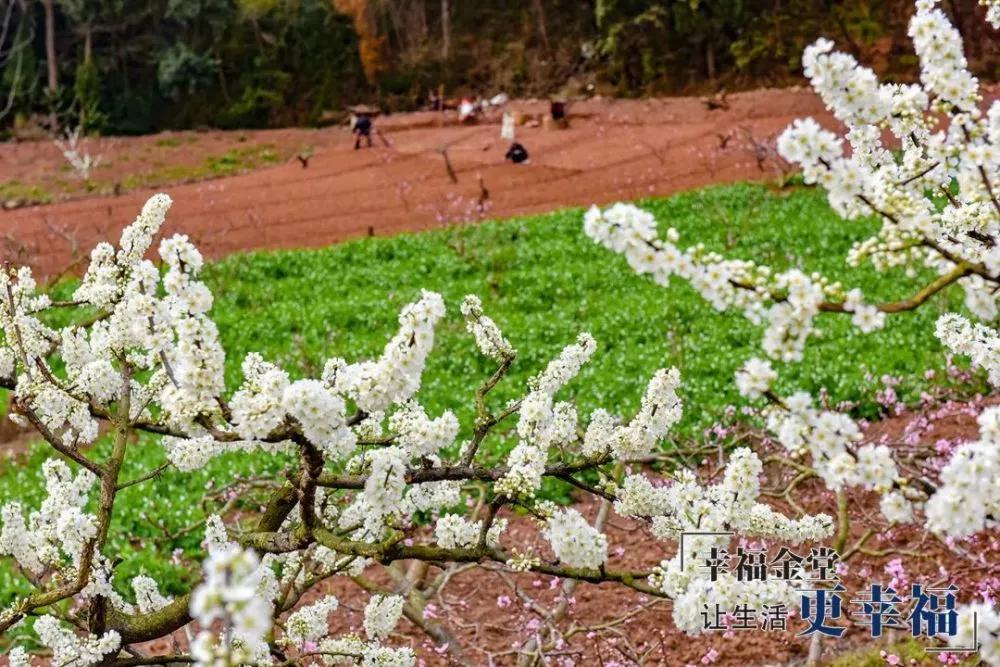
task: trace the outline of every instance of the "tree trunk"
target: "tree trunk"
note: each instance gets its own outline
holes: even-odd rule
[[[45,19],[45,42],[48,77],[48,87],[51,92],[56,92],[59,86],[58,77],[58,67],[55,44],[55,23],[54,0],[41,0],[44,9]]]
[[[84,52],[83,59],[84,65],[89,66],[92,62],[92,28],[89,24],[84,26]],[[79,111],[79,127],[81,132],[85,133],[89,130],[87,114],[92,109],[87,108],[86,104],[81,104]]]
[[[532,0],[533,10],[536,16],[539,34],[543,48],[547,53],[551,51],[550,47],[547,32],[544,10],[542,4],[542,0]]]
[[[48,79],[48,90],[50,94],[49,130],[54,133],[58,133],[58,119],[56,111],[56,95],[59,86],[58,75],[58,65],[55,44],[55,21],[54,0],[41,0],[45,16],[45,43]]]
[[[449,0],[441,0],[441,15],[442,37],[442,58],[445,59],[449,58],[451,37],[450,22],[450,11]]]
[[[89,64],[92,62],[92,31],[91,26],[85,26],[84,49],[84,63]]]

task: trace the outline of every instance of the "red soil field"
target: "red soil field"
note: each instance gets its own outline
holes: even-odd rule
[[[499,111],[494,110],[473,126],[460,125],[453,113],[420,112],[376,118],[375,147],[356,151],[346,127],[245,132],[170,133],[148,137],[103,140],[105,163],[92,178],[142,181],[141,171],[166,165],[195,165],[226,150],[265,145],[280,163],[235,176],[108,195],[87,195],[50,204],[0,212],[0,249],[8,260],[32,265],[42,276],[52,276],[86,257],[97,240],[114,239],[152,193],[163,189],[175,199],[165,232],[187,232],[209,258],[249,249],[321,246],[359,236],[415,231],[450,223],[548,211],[556,208],[667,194],[712,183],[779,177],[784,167],[773,152],[774,138],[796,118],[812,115],[826,124],[832,122],[816,96],[802,88],[733,94],[726,99],[729,108],[710,110],[703,99],[589,100],[571,104],[569,129],[553,129],[535,121],[517,128],[517,140],[530,150],[530,164],[516,166],[503,160],[508,145],[499,138]],[[0,182],[43,183],[59,170],[66,174],[63,158],[50,142],[0,144]],[[510,102],[507,107],[536,120],[546,115],[547,102]],[[294,156],[307,145],[313,153],[305,169]],[[446,150],[457,181],[450,179],[441,150]]]

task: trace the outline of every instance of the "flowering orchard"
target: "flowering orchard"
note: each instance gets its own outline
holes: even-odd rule
[[[60,664],[129,663],[130,645],[164,636],[196,620],[199,628],[183,658],[202,664],[270,664],[277,649],[287,656],[383,665],[414,664],[412,652],[383,643],[405,610],[403,597],[374,595],[365,612],[364,635],[330,637],[327,617],[338,605],[331,597],[296,609],[299,599],[318,581],[339,574],[359,573],[372,561],[498,562],[511,569],[593,582],[612,581],[657,596],[704,598],[722,594],[701,584],[694,561],[667,560],[653,573],[608,568],[608,538],[575,510],[535,499],[545,477],[560,479],[613,504],[618,514],[645,518],[657,536],[670,542],[686,529],[739,527],[741,532],[799,542],[829,536],[832,524],[827,516],[791,519],[758,502],[760,461],[749,449],[735,452],[720,483],[703,487],[689,474],[672,486],[654,486],[642,474],[623,475],[617,464],[650,455],[681,414],[676,370],[655,372],[637,414],[627,422],[597,410],[582,433],[575,406],[556,395],[596,351],[595,340],[583,333],[531,381],[522,398],[492,412],[485,399],[516,359],[516,351],[472,295],[463,302],[462,315],[479,351],[497,363],[475,396],[478,414],[472,439],[456,443],[459,424],[449,411],[431,418],[414,399],[444,306],[439,294],[427,293],[400,313],[400,329],[378,360],[353,363],[331,358],[319,378],[295,380],[255,354],[243,360],[244,383],[226,399],[217,329],[207,315],[213,298],[198,277],[203,258],[183,235],[163,240],[158,247],[165,273],[144,258],[171,202],[157,194],[123,235],[118,247],[99,245],[72,302],[58,303],[39,293],[27,269],[6,274],[4,377],[13,391],[11,415],[34,426],[58,455],[45,465],[47,499],[33,511],[12,502],[4,507],[0,546],[38,589],[5,610],[0,625],[5,630],[32,616],[37,639]],[[148,576],[124,582],[130,602],[114,580],[114,554],[106,552],[118,492],[157,474],[121,480],[120,473],[135,430],[159,435],[173,467],[188,471],[229,450],[288,457],[296,464],[260,516],[235,522],[213,515],[205,530],[206,559],[201,582],[186,595],[169,599]],[[555,560],[504,543],[504,508],[520,508],[538,518]],[[479,447],[498,424],[514,417],[520,441],[500,467],[478,465]],[[47,311],[88,305],[102,313],[86,325],[52,329],[42,321]],[[467,482],[484,484],[488,501],[479,519],[452,512]],[[791,587],[776,583],[736,585],[723,594],[755,599],[789,599]],[[67,597],[77,602],[70,620],[88,630],[78,634],[58,615],[41,613]],[[103,461],[88,455],[88,447],[101,433],[103,422],[114,444]],[[678,624],[697,629],[688,604],[675,607]],[[421,513],[436,516],[430,533],[413,530]],[[19,646],[10,659],[24,665],[28,656]],[[92,492],[98,496],[95,512],[87,509]],[[579,479],[590,470],[597,482]]]
[[[857,486],[880,493],[885,521],[912,524],[952,541],[995,529],[1000,510],[1000,408],[986,409],[979,418],[980,440],[958,447],[944,466],[897,458],[887,445],[862,444],[860,428],[846,415],[824,408],[803,392],[781,397],[773,388],[778,375],[767,360],[751,359],[735,377],[740,391],[749,401],[764,402],[767,428],[786,451],[778,462],[823,481],[838,499],[828,513],[785,513],[764,501],[760,480],[765,461],[749,447],[735,449],[711,481],[673,459],[662,476],[644,466],[682,415],[682,379],[676,368],[653,371],[638,411],[627,418],[603,409],[581,416],[563,388],[598,351],[598,340],[583,332],[534,376],[517,399],[500,404],[490,396],[517,360],[517,351],[473,295],[460,306],[470,342],[495,368],[470,398],[477,412],[467,439],[451,411],[429,416],[417,396],[445,309],[442,297],[429,291],[400,311],[398,331],[373,360],[329,359],[315,376],[298,379],[255,353],[242,361],[242,385],[227,388],[219,332],[209,315],[214,297],[199,277],[203,258],[183,234],[159,241],[160,266],[147,259],[170,206],[169,197],[155,195],[116,245],[101,243],[71,301],[57,301],[39,291],[28,269],[4,270],[0,295],[0,382],[11,391],[10,418],[34,428],[53,451],[44,468],[46,499],[37,507],[11,501],[2,507],[0,546],[33,590],[0,612],[0,631],[19,640],[8,657],[18,667],[43,659],[59,665],[129,665],[192,662],[199,665],[346,664],[397,666],[418,664],[413,650],[394,641],[394,629],[405,616],[459,662],[479,665],[427,611],[419,590],[371,588],[359,629],[332,634],[340,600],[316,591],[334,576],[360,579],[370,566],[406,563],[425,570],[467,564],[576,582],[607,583],[670,601],[676,627],[694,635],[706,630],[703,609],[741,608],[759,625],[774,621],[767,611],[793,604],[807,611],[839,604],[837,587],[802,598],[803,579],[749,576],[704,565],[736,539],[763,539],[808,549],[832,539],[845,558],[872,535],[847,545],[847,493]],[[766,326],[763,347],[769,356],[788,362],[798,359],[820,313],[847,313],[862,332],[882,326],[885,315],[915,308],[953,284],[965,290],[970,311],[984,320],[996,317],[996,287],[1000,283],[999,104],[982,113],[975,79],[966,72],[958,35],[932,2],[921,1],[910,28],[923,69],[920,86],[880,85],[872,73],[821,40],[805,53],[805,72],[848,130],[852,152],[845,157],[840,139],[809,120],[797,122],[781,139],[781,153],[829,191],[831,205],[845,217],[879,215],[884,226],[848,258],[886,268],[927,264],[941,276],[909,300],[869,304],[860,291],[795,271],[776,273],[764,266],[723,258],[700,247],[679,250],[674,232],[660,240],[653,217],[628,204],[587,212],[586,232],[665,284],[674,273],[688,280],[718,309],[737,308]],[[201,530],[206,557],[193,585],[184,593],[170,593],[145,574],[126,581],[116,574],[115,517],[121,491],[156,479],[163,467],[125,478],[126,461],[145,442],[136,433],[156,439],[177,471],[193,471],[227,452],[278,459],[285,465],[263,507],[212,515]],[[987,664],[1000,664],[1000,613],[986,602],[959,606],[953,633],[930,627],[954,646],[976,645]],[[641,523],[663,548],[660,564],[648,571],[616,568],[606,524],[611,513]],[[949,314],[938,325],[940,339],[1000,380],[996,331]],[[596,520],[543,498],[546,479],[569,485],[601,506]],[[502,429],[516,433],[517,443],[498,463],[487,462],[485,443]],[[525,642],[519,655],[532,665],[560,642],[541,634]],[[509,524],[519,514],[534,520],[545,545],[521,541]],[[897,152],[881,143],[886,129],[900,145]]]
[[[619,203],[603,211],[593,207],[585,216],[585,232],[596,241],[625,256],[632,269],[666,286],[674,275],[686,280],[718,310],[735,309],[764,328],[762,347],[768,358],[786,362],[799,361],[820,313],[845,314],[863,334],[882,327],[891,314],[915,309],[954,284],[965,291],[965,304],[972,315],[986,322],[997,319],[1000,281],[1000,101],[983,110],[978,82],[967,70],[959,33],[933,1],[920,0],[909,28],[920,63],[920,84],[880,84],[874,73],[821,38],[803,56],[804,69],[817,93],[847,129],[848,154],[843,139],[809,119],[796,121],[778,140],[781,157],[802,167],[805,180],[825,187],[830,205],[846,220],[874,215],[882,222],[877,235],[855,245],[847,260],[852,267],[867,261],[880,270],[926,266],[939,276],[910,298],[884,303],[868,303],[861,290],[796,270],[780,272],[751,261],[728,259],[697,245],[681,250],[675,230],[660,238],[654,217],[634,206]],[[804,457],[832,491],[859,486],[882,493],[881,511],[889,522],[923,522],[932,533],[960,537],[996,529],[1000,510],[1000,459],[997,448],[1000,413],[995,407],[980,416],[981,440],[960,447],[932,480],[923,471],[906,475],[887,446],[857,446],[859,428],[845,415],[815,407],[814,398],[802,392],[781,398],[771,388],[778,376],[769,361],[753,357],[735,376],[740,393],[750,400],[766,399],[767,426],[792,457]],[[944,345],[986,371],[992,384],[1000,387],[1000,332],[953,312],[939,318],[936,333]],[[996,610],[981,604],[978,615],[985,660],[1000,661],[995,642],[1000,624]],[[988,3],[988,20],[1000,27],[1000,3]]]
[[[778,140],[781,157],[802,167],[806,181],[826,188],[830,205],[846,220],[876,215],[883,224],[876,236],[855,245],[847,260],[852,266],[868,261],[881,270],[922,265],[935,269],[940,277],[909,298],[889,303],[867,304],[862,291],[794,270],[779,273],[750,261],[726,259],[697,245],[681,251],[676,232],[669,231],[666,239],[658,239],[654,219],[626,205],[588,212],[585,229],[590,236],[626,257],[633,268],[665,285],[673,274],[688,280],[716,309],[739,309],[752,321],[766,325],[762,347],[769,356],[785,361],[799,360],[818,313],[846,313],[862,333],[883,327],[886,315],[914,309],[955,283],[965,291],[967,308],[986,322],[996,318],[1000,248],[995,240],[1000,230],[1000,192],[996,181],[1000,157],[1000,104],[982,112],[978,82],[967,70],[959,34],[933,2],[920,2],[909,29],[921,66],[921,84],[880,84],[872,71],[859,65],[851,55],[834,52],[832,42],[822,39],[806,49],[802,64],[817,93],[846,128],[851,152],[845,156],[842,139],[809,118],[797,121]],[[938,335],[944,343],[986,369],[995,383],[1000,383],[1000,341],[996,332],[951,314],[939,322]],[[1000,26],[999,3],[990,3],[990,19]],[[887,133],[894,139],[890,146],[882,141]]]

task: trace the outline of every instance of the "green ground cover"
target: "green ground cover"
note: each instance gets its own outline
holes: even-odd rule
[[[595,358],[563,392],[576,397],[584,417],[600,405],[627,416],[636,409],[648,379],[657,368],[674,365],[682,370],[685,416],[676,438],[697,438],[739,399],[732,382],[733,371],[749,356],[760,353],[760,331],[737,314],[718,314],[685,283],[677,280],[667,289],[633,273],[623,259],[596,245],[583,234],[579,208],[549,214],[386,238],[369,238],[320,250],[249,253],[209,265],[204,275],[217,297],[213,311],[227,351],[227,378],[231,390],[238,386],[240,359],[255,350],[298,375],[317,374],[330,355],[352,360],[376,356],[395,331],[399,308],[418,297],[421,288],[442,292],[450,313],[440,326],[419,397],[431,415],[452,408],[470,431],[473,389],[492,371],[491,363],[479,356],[457,310],[463,296],[475,292],[518,350],[520,360],[491,397],[494,407],[522,392],[526,380],[581,331],[589,331],[599,343]],[[682,246],[699,242],[725,253],[783,267],[798,265],[863,288],[871,300],[907,297],[919,284],[921,276],[880,275],[870,269],[849,270],[842,261],[852,243],[872,233],[875,222],[841,223],[818,191],[800,187],[779,191],[756,185],[734,185],[641,202],[666,226],[678,228]],[[111,550],[126,557],[118,568],[120,582],[144,570],[175,589],[192,576],[205,512],[218,510],[219,502],[202,502],[203,492],[227,485],[238,475],[248,479],[278,472],[288,462],[278,456],[223,456],[191,475],[170,471],[157,479],[122,491]],[[855,416],[876,417],[870,375],[892,374],[906,378],[897,391],[912,401],[924,386],[923,370],[943,367],[945,357],[933,334],[933,323],[942,309],[960,307],[960,294],[939,297],[917,312],[892,317],[884,330],[860,337],[845,318],[826,314],[819,318],[823,336],[811,342],[802,365],[783,366],[779,390],[828,391],[833,401],[856,401]],[[35,507],[44,493],[39,483],[44,448],[36,445],[28,455],[4,464],[0,474],[0,502],[18,498]],[[132,479],[165,461],[161,446],[144,437],[131,447],[122,479]],[[0,570],[0,605],[21,587],[18,577],[6,569]],[[516,443],[503,433],[489,441],[487,453],[496,459]],[[184,549],[176,564],[156,555]],[[243,502],[259,502],[251,492]]]

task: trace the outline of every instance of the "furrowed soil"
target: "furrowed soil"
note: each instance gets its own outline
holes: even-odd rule
[[[347,127],[236,132],[181,132],[142,137],[92,140],[91,152],[102,154],[102,163],[91,173],[89,186],[75,181],[57,147],[45,141],[0,144],[0,193],[8,210],[0,210],[0,252],[10,261],[30,264],[48,278],[85,259],[96,241],[115,238],[153,192],[166,190],[175,200],[165,232],[187,232],[209,258],[247,249],[321,246],[355,237],[422,230],[439,225],[666,194],[714,183],[782,177],[788,170],[774,152],[775,137],[796,118],[811,116],[830,126],[833,122],[814,93],[799,88],[731,94],[722,109],[710,109],[703,98],[631,100],[592,99],[571,104],[569,128],[555,129],[546,124],[547,102],[510,102],[505,108],[523,116],[526,123],[517,128],[517,140],[529,150],[531,164],[513,165],[503,159],[509,144],[499,138],[500,110],[491,109],[474,125],[461,125],[453,112],[420,112],[375,118],[374,147],[357,150]],[[39,199],[52,201],[43,205],[24,205]],[[298,155],[309,156],[306,168]]]

